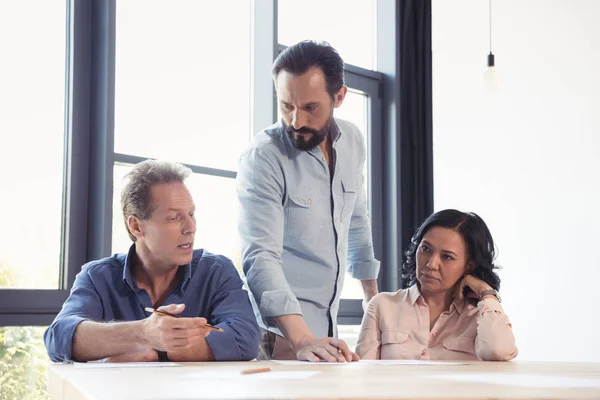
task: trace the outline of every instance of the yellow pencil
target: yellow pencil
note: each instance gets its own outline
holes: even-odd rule
[[[146,311],[150,313],[155,313],[160,315],[173,317],[178,318],[180,317],[178,316],[164,311],[160,311],[146,306],[145,311]],[[211,330],[220,332],[224,332],[224,330],[220,328],[213,326],[209,324],[206,324],[202,327],[204,327]]]
[[[260,368],[243,370],[239,373],[246,375],[244,374],[250,374],[266,372],[270,372],[272,368],[268,367],[263,367],[265,368]]]

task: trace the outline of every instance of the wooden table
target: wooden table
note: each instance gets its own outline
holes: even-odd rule
[[[53,400],[95,399],[100,400],[133,399],[600,399],[600,363],[467,362],[462,365],[375,365],[371,364],[333,365],[306,364],[302,365],[283,365],[267,361],[239,363],[184,363],[184,367],[116,368],[81,369],[69,364],[55,364],[48,368],[48,391]],[[289,379],[289,374],[295,371],[318,371],[316,375],[303,379]],[[250,375],[239,374],[241,370],[269,366],[272,372]],[[478,377],[497,378],[500,382],[496,383],[472,381],[475,373]],[[528,387],[522,383],[536,381],[539,377],[544,383],[539,387]],[[285,374],[286,378],[274,378]],[[549,387],[558,383],[561,387]]]

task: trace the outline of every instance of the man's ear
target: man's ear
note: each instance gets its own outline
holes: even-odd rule
[[[130,215],[127,219],[127,225],[132,235],[138,239],[142,238],[144,235],[143,223],[138,217],[134,215]]]
[[[347,86],[342,86],[338,92],[334,95],[334,108],[338,108],[342,104],[344,100],[348,90]]]

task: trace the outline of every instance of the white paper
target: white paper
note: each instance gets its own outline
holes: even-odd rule
[[[79,363],[74,363],[74,368],[83,368],[81,369],[90,368],[137,368],[160,367],[180,367],[184,365],[171,362],[125,362],[121,363],[101,362],[97,362]]]
[[[345,365],[355,364],[357,362],[327,362],[323,361],[317,362],[302,361],[294,360],[270,360],[273,362],[284,365],[304,365],[302,366],[311,365],[336,365],[340,366]]]
[[[572,377],[530,374],[510,373],[480,373],[478,374],[450,374],[430,375],[422,376],[425,378],[439,379],[464,382],[487,383],[508,386],[516,386],[532,388],[600,388],[600,379],[592,379]]]
[[[277,380],[288,379],[299,380],[309,378],[320,373],[320,371],[302,370],[304,371],[273,371],[248,374],[242,374],[241,372],[246,369],[251,369],[253,368],[231,369],[218,368],[212,369],[206,368],[206,370],[183,375],[178,379],[195,380],[207,380],[224,379],[247,380]]]
[[[432,361],[434,360],[360,360],[359,363],[364,364],[394,365],[437,365],[441,366],[450,365],[465,365],[464,363],[458,362]]]

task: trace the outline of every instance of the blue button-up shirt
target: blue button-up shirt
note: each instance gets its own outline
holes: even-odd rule
[[[254,310],[260,325],[276,333],[281,334],[273,322],[273,317],[291,314],[302,314],[313,335],[320,337],[338,334],[336,322],[342,285],[347,271],[355,278],[362,280],[376,279],[380,265],[374,256],[363,174],[366,153],[362,134],[356,126],[349,122],[336,119],[337,127],[332,136],[334,168],[333,176],[319,146],[310,151],[302,151],[295,148],[280,122],[258,133],[241,158],[237,178],[237,191],[240,204],[239,230],[242,242],[243,266],[246,282],[252,294],[251,298]]]
[[[184,317],[204,317],[212,324],[222,328],[225,332],[212,332],[206,339],[216,360],[250,360],[255,358],[258,352],[259,332],[246,291],[242,287],[242,281],[230,260],[223,256],[212,254],[200,249],[194,250],[192,262],[180,268],[179,275],[182,279],[165,300],[164,305],[184,303],[186,307],[180,315]],[[135,250],[135,243],[126,254],[115,254],[114,256],[85,264],[76,278],[70,294],[56,318],[44,334],[44,340],[50,359],[56,362],[72,360],[72,340],[77,325],[84,320],[103,321],[130,321],[146,319],[148,315],[144,308],[153,306],[146,290],[139,288],[132,273],[131,264]]]

